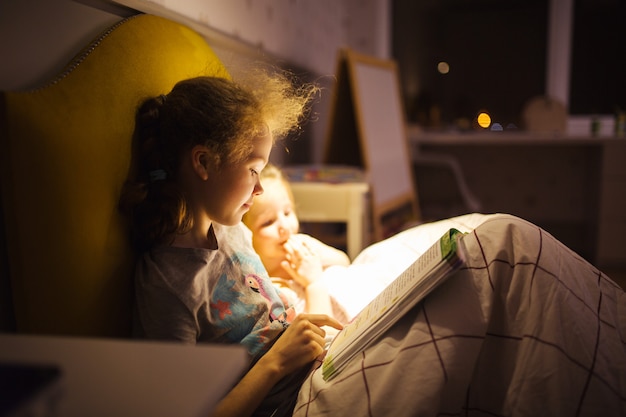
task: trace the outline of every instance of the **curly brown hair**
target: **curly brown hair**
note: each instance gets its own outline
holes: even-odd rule
[[[319,89],[313,84],[296,85],[292,76],[284,72],[256,71],[253,77],[247,77],[248,84],[217,77],[199,77],[181,81],[175,85],[170,93],[147,99],[140,105],[136,114],[131,171],[124,185],[120,199],[120,208],[129,218],[135,247],[139,250],[145,250],[155,245],[171,241],[175,235],[188,231],[193,224],[193,218],[187,208],[187,202],[177,183],[178,173],[181,157],[196,145],[206,146],[211,152],[216,165],[241,161],[248,157],[253,149],[253,139],[269,129],[275,139],[281,138],[298,129],[308,114],[311,101]]]

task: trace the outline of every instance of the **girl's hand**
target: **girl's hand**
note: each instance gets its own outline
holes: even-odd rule
[[[304,314],[296,317],[291,324],[273,345],[219,403],[211,416],[213,417],[250,416],[277,382],[285,376],[300,369],[315,360],[324,350],[324,331],[320,326],[328,326],[338,329],[342,328],[340,323],[328,316],[321,314]]]
[[[280,264],[294,281],[303,287],[306,288],[317,280],[323,274],[323,265],[320,257],[307,239],[303,238],[303,235],[292,235],[290,239],[286,242],[284,246],[287,253],[286,260]]]
[[[310,235],[304,234],[295,235],[304,242],[307,246],[310,249],[320,257],[322,265],[324,269],[330,266],[338,265],[341,266],[347,266],[351,263],[350,259],[346,253],[338,249],[324,243]]]
[[[297,316],[276,342],[260,361],[264,361],[266,366],[273,366],[283,376],[295,371],[314,360],[324,352],[326,331],[321,326],[327,326],[341,331],[343,327],[336,319],[324,314],[302,314]]]

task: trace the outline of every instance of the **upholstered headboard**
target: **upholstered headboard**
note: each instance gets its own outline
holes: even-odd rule
[[[3,92],[0,136],[1,194],[9,277],[17,331],[26,333],[124,337],[129,335],[132,288],[133,256],[123,220],[117,210],[119,191],[128,171],[135,109],[144,97],[168,92],[178,80],[201,75],[229,76],[225,68],[201,36],[187,27],[156,16],[138,15],[116,24],[83,50],[55,80],[32,92]]]

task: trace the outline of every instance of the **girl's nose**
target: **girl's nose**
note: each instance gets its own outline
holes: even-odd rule
[[[278,229],[281,236],[284,236],[289,237],[291,234],[291,230],[287,227],[286,226],[283,221],[279,221]]]
[[[255,195],[255,196],[263,194],[264,190],[260,181],[261,180],[257,180],[253,191],[253,195]]]

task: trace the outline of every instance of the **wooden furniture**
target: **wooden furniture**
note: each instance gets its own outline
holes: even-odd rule
[[[403,224],[392,224],[403,215],[402,223],[419,219],[417,192],[412,174],[403,105],[400,92],[396,63],[392,60],[384,60],[345,49],[339,52],[337,63],[337,81],[334,91],[323,163],[329,165],[350,165],[365,170],[370,185],[373,232],[373,240],[378,241],[398,231]]]
[[[357,169],[307,166],[286,167],[282,170],[289,179],[296,204],[297,215],[302,223],[311,222],[328,223],[339,222],[346,223],[346,247],[348,256],[353,259],[359,254],[362,249],[370,243],[370,214],[369,185],[362,171]]]
[[[600,192],[596,256],[598,264],[612,267],[621,267],[626,273],[626,245],[623,240],[626,235],[626,140],[622,139],[608,140],[604,141],[602,147],[602,166],[600,176]]]
[[[602,268],[606,266],[626,268],[626,252],[621,241],[626,232],[626,140],[616,138],[568,137],[563,135],[496,132],[445,134],[429,134],[409,128],[409,133],[414,152],[436,152],[454,157],[462,167],[466,182],[480,201],[484,212],[506,212],[523,217],[543,227],[588,260]]]

